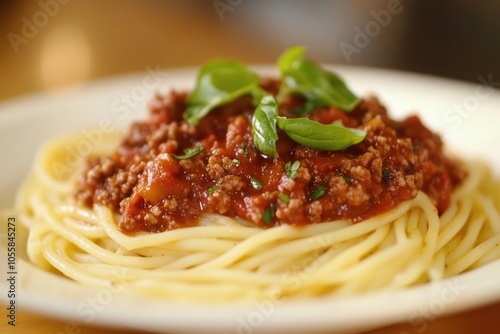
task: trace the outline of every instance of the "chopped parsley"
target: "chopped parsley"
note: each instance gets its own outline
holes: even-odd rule
[[[314,191],[310,197],[310,201],[314,201],[322,197],[326,192],[326,187],[319,185]]]
[[[351,178],[346,176],[342,176],[345,181],[345,182],[349,183],[349,184],[353,182],[353,178]]]
[[[262,219],[265,223],[269,224],[273,222],[275,212],[274,209],[273,205],[270,205],[265,211],[262,217]]]
[[[214,185],[210,187],[206,190],[206,194],[210,196],[211,195],[220,188],[220,184],[221,184],[223,179],[220,180]]]
[[[244,155],[248,155],[248,149],[245,143],[243,141],[240,146],[243,151]]]
[[[255,178],[251,177],[250,181],[253,187],[253,188],[258,190],[262,188],[262,186],[263,186],[261,182]]]
[[[207,195],[212,195],[215,191],[219,189],[219,184],[215,184],[214,186],[209,187],[206,191]]]
[[[292,163],[293,162],[289,161],[285,164],[285,175],[291,179],[295,179],[298,171],[300,167],[300,161],[296,161]]]
[[[279,199],[285,203],[288,204],[290,203],[290,197],[287,195],[283,193],[280,193],[279,195]]]
[[[388,183],[390,180],[390,175],[389,171],[385,168],[383,166],[382,171],[382,179],[386,182]]]
[[[199,144],[196,146],[191,148],[187,148],[182,151],[184,151],[184,155],[173,155],[174,158],[178,160],[185,160],[190,158],[196,155],[204,150],[204,149],[203,145]]]

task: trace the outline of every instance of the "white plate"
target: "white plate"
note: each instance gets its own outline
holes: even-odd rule
[[[27,260],[22,246],[27,233],[18,226],[17,299],[18,307],[71,321],[171,333],[254,333],[285,332],[289,333],[320,332],[334,333],[362,331],[399,322],[408,322],[417,330],[436,317],[480,306],[500,299],[500,261],[440,283],[428,284],[398,292],[381,292],[339,300],[320,299],[273,304],[269,301],[250,305],[232,304],[204,305],[180,303],[168,300],[155,301],[129,296],[124,292],[90,288],[34,267]],[[2,172],[0,176],[0,202],[3,208],[12,207],[15,191],[30,167],[37,148],[42,141],[54,135],[98,125],[102,119],[120,127],[132,119],[145,116],[145,104],[155,88],[155,79],[150,72],[96,82],[90,85],[49,94],[38,94],[0,103],[0,155],[2,159]],[[398,118],[417,112],[427,125],[442,134],[453,150],[465,155],[471,154],[485,158],[500,172],[500,155],[496,152],[500,137],[498,126],[500,122],[500,92],[477,85],[406,73],[382,70],[336,66],[335,69],[359,95],[376,94],[388,107],[391,114]],[[193,84],[195,71],[191,69],[168,71],[155,77],[163,90],[174,87],[187,88]],[[0,248],[2,267],[6,265],[5,236]],[[7,291],[6,281],[1,279],[0,290]],[[7,294],[2,292],[0,299],[7,303]],[[269,70],[264,67],[258,67],[259,72]],[[126,118],[121,117],[130,111]]]

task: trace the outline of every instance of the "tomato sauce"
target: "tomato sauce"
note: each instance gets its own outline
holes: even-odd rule
[[[87,206],[95,204],[105,205],[121,215],[118,228],[128,235],[139,231],[156,232],[197,225],[198,218],[205,213],[215,213],[241,219],[264,228],[286,224],[298,226],[345,218],[355,223],[389,210],[401,202],[415,197],[419,190],[426,192],[441,213],[449,206],[451,191],[466,176],[463,169],[444,155],[441,138],[425,127],[416,115],[400,121],[392,120],[376,98],[365,99],[349,114],[334,108],[318,108],[309,115],[311,119],[326,124],[341,120],[344,126],[362,129],[368,133],[362,142],[341,151],[320,151],[297,144],[280,131],[277,143],[278,158],[264,156],[255,147],[252,140],[251,123],[254,108],[250,97],[243,97],[208,114],[196,126],[188,123],[183,117],[186,106],[187,93],[172,92],[154,97],[149,106],[150,116],[146,121],[133,123],[125,135],[118,149],[110,156],[90,158],[75,195],[78,201]],[[279,105],[280,114],[294,118],[294,110],[303,103],[299,98],[290,96]],[[279,85],[278,81],[268,80],[261,85],[272,93]],[[191,156],[185,152],[198,147],[198,152]]]

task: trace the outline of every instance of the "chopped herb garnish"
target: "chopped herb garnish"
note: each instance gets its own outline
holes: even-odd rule
[[[387,169],[383,167],[382,170],[382,179],[386,182],[388,183],[390,179],[390,174]]]
[[[421,146],[417,145],[414,145],[413,149],[415,150],[413,151],[420,151],[421,150]]]
[[[243,142],[242,141],[241,145],[240,145],[243,151],[244,155],[248,155],[248,149],[245,143]]]
[[[238,165],[239,163],[240,165],[240,161],[237,159],[233,159],[232,161],[233,163]]]
[[[262,188],[262,183],[258,180],[257,179],[252,177],[250,180],[251,183],[254,188],[258,190]]]
[[[196,146],[191,148],[187,148],[182,151],[184,151],[184,155],[174,155],[172,156],[178,160],[185,160],[190,158],[196,155],[202,151],[203,151],[204,148],[203,145],[199,144]]]
[[[288,204],[290,203],[290,197],[287,195],[283,193],[280,193],[279,195],[279,199],[285,203]]]
[[[291,179],[295,179],[295,178],[300,167],[300,161],[296,161],[292,163],[293,162],[289,161],[285,164],[285,175]]]
[[[220,188],[220,184],[222,183],[223,179],[220,179],[216,184],[210,187],[206,190],[206,194],[209,195],[211,195]]]
[[[326,187],[319,185],[312,194],[310,198],[310,201],[314,201],[318,199],[323,196],[326,192]]]
[[[215,191],[219,189],[219,184],[216,184],[212,186],[207,189],[206,192],[207,195],[212,195]]]
[[[349,177],[345,176],[342,176],[344,180],[348,183],[352,183],[353,181],[353,179]]]
[[[274,209],[273,205],[270,205],[265,211],[262,217],[262,219],[265,223],[269,224],[273,222],[275,212]]]

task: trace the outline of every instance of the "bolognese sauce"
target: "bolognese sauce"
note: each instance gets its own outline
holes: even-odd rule
[[[250,96],[244,96],[217,108],[194,125],[184,119],[188,95],[182,91],[155,96],[149,106],[149,117],[146,121],[134,123],[127,131],[118,149],[110,156],[90,158],[80,182],[76,195],[77,200],[87,206],[105,205],[120,215],[119,228],[123,233],[132,234],[141,231],[152,233],[195,225],[202,214],[213,213],[238,218],[264,228],[285,224],[297,226],[341,219],[346,219],[355,223],[389,210],[404,201],[413,198],[422,189],[431,199],[441,214],[448,207],[452,190],[465,176],[464,170],[444,155],[441,138],[425,127],[416,115],[400,121],[391,119],[383,105],[374,97],[364,99],[349,114],[332,107],[317,107],[307,117],[324,125],[339,121],[345,126],[366,131],[364,141],[339,151],[327,151],[310,148],[295,142],[279,129],[276,145],[277,157],[265,156],[253,144],[251,122],[255,107]],[[279,114],[296,118],[296,110],[305,103],[300,97],[289,95],[279,102]],[[269,93],[278,94],[280,80],[262,79],[260,86]]]

